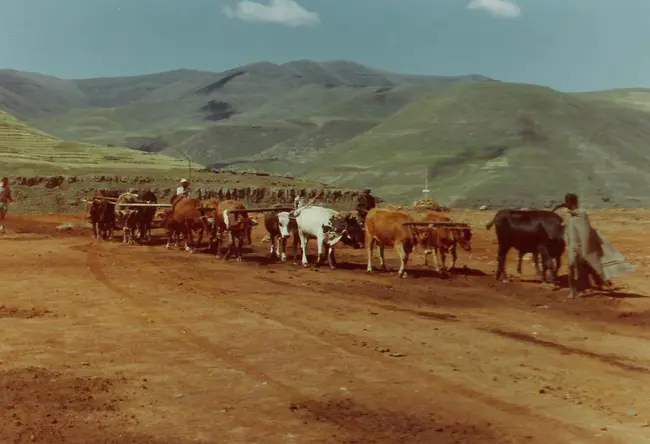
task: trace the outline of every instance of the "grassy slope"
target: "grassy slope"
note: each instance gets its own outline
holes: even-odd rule
[[[78,174],[92,173],[129,174],[148,174],[152,172],[175,172],[186,169],[184,162],[167,156],[153,155],[129,149],[101,147],[85,143],[71,142],[61,140],[31,127],[8,114],[0,111],[0,168],[5,171],[19,171],[21,175]]]
[[[181,70],[142,76],[67,81],[25,74],[24,83],[32,86],[11,90],[11,100],[21,102],[19,107],[32,125],[58,137],[94,143],[137,147],[137,142],[161,137],[170,145],[183,149],[189,147],[198,162],[208,163],[233,157],[233,152],[246,148],[246,154],[256,154],[297,135],[286,131],[287,127],[301,126],[307,131],[313,131],[312,122],[320,126],[330,120],[352,119],[356,121],[377,121],[392,114],[411,101],[451,83],[487,79],[468,77],[413,76],[381,71],[352,62],[338,61],[320,63],[302,60],[280,65],[263,62],[240,67],[221,73]],[[227,102],[238,114],[217,124],[205,118],[208,113],[200,109],[210,101]],[[67,112],[60,106],[52,107],[34,93],[45,81],[69,104]],[[261,136],[256,127],[261,124],[266,128],[275,124],[274,137]],[[51,111],[37,113],[29,106],[33,101],[39,101],[39,108]],[[371,126],[366,122],[359,122],[357,129]],[[0,95],[0,107],[7,107],[6,101]],[[166,152],[176,156],[178,151],[170,148]],[[307,145],[316,145],[318,141],[306,140]],[[234,125],[230,131],[223,130],[226,125]],[[223,138],[215,142],[215,134]]]
[[[587,196],[592,203],[602,203],[602,197],[626,204],[650,203],[644,191],[650,181],[650,153],[647,148],[650,138],[650,114],[604,101],[589,100],[534,85],[491,83],[478,83],[449,88],[431,97],[409,105],[368,132],[327,150],[326,154],[302,166],[300,172],[338,185],[358,187],[370,185],[382,196],[395,199],[410,199],[418,196],[427,170],[430,178],[429,184],[435,198],[453,204],[500,203],[544,204],[571,190]]]
[[[636,89],[616,89],[612,90],[581,93],[575,95],[583,99],[604,101],[644,111],[650,111],[650,89],[634,88]]]

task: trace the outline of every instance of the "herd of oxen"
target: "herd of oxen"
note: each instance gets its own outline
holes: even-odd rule
[[[184,239],[186,251],[193,253],[207,232],[209,240],[208,250],[221,257],[223,240],[229,237],[229,245],[223,258],[227,259],[234,255],[237,261],[242,261],[242,247],[247,243],[252,245],[252,229],[258,222],[248,215],[256,211],[264,213],[263,221],[271,243],[270,256],[286,261],[286,241],[293,236],[293,261],[297,262],[298,244],[302,251],[302,265],[308,266],[307,245],[309,239],[316,239],[318,250],[317,266],[321,265],[326,257],[331,268],[336,268],[334,246],[340,242],[355,249],[367,247],[367,270],[372,271],[372,253],[377,246],[381,269],[385,270],[384,247],[394,248],[400,257],[398,276],[405,277],[408,258],[418,246],[423,250],[426,266],[428,254],[432,254],[437,271],[446,270],[446,254],[452,254],[452,270],[456,265],[458,245],[467,252],[471,252],[472,231],[469,225],[454,222],[443,214],[433,211],[418,220],[406,212],[382,208],[372,208],[362,222],[357,216],[310,203],[297,210],[277,206],[266,210],[247,209],[243,203],[235,200],[201,199],[179,196],[170,204],[160,204],[152,191],[133,191],[120,194],[99,190],[87,203],[87,213],[95,238],[112,239],[114,230],[122,227],[124,244],[134,244],[136,238],[143,243],[150,242],[152,227],[163,227],[168,239],[166,248],[180,247],[180,241]],[[528,253],[533,253],[536,270],[543,282],[555,282],[565,247],[562,218],[553,211],[539,210],[499,210],[485,228],[495,227],[498,243],[498,258],[497,279],[506,279],[505,262],[509,250],[513,248],[519,251],[518,273],[521,273],[522,257]],[[542,260],[542,271],[539,267],[540,255]]]

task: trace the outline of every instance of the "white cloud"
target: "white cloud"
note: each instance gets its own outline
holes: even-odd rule
[[[284,25],[291,27],[307,26],[319,24],[320,20],[318,13],[309,11],[301,6],[294,0],[269,0],[268,4],[259,3],[249,0],[240,0],[234,9],[228,6],[224,6],[224,12],[228,17],[251,22],[264,22]]]
[[[496,17],[503,18],[518,18],[521,14],[521,8],[515,3],[510,0],[472,0],[467,7],[467,9],[477,9],[486,11]]]

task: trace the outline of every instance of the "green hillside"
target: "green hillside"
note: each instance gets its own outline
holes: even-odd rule
[[[637,88],[635,89],[619,89],[582,93],[577,94],[580,98],[592,100],[604,101],[644,111],[650,111],[650,89],[645,89]]]
[[[426,173],[429,177],[429,187],[438,201],[456,205],[499,204],[543,205],[571,191],[587,196],[588,203],[604,205],[608,202],[631,205],[650,204],[650,200],[644,191],[650,184],[650,113],[602,100],[589,100],[534,85],[489,82],[451,87],[406,107],[370,130],[328,150],[313,160],[300,165],[292,165],[293,171],[341,186],[354,187],[371,186],[380,195],[392,200],[408,200],[419,197]],[[262,163],[242,165],[242,168],[282,170],[281,162]]]
[[[414,100],[452,84],[492,80],[481,76],[416,76],[383,71],[348,61],[317,62],[302,60],[279,65],[267,62],[254,63],[218,73],[184,70],[137,76],[75,80],[64,80],[42,75],[0,69],[0,108],[12,112],[35,127],[61,138],[105,145],[127,146],[148,151],[154,146],[174,156],[186,149],[192,152],[194,161],[208,163],[257,154],[273,147],[278,143],[297,136],[296,130],[310,131],[330,120],[378,121],[389,116]],[[277,128],[271,132],[259,130],[258,126]]]
[[[26,176],[31,175],[100,173],[122,174],[150,174],[154,172],[175,172],[186,171],[187,167],[184,162],[171,157],[123,148],[108,148],[85,143],[73,142],[61,140],[31,127],[5,112],[0,111],[0,169],[19,173]]]

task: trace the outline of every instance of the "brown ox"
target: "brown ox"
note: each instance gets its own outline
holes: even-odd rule
[[[384,251],[385,247],[393,247],[398,252],[400,259],[400,268],[398,272],[398,277],[407,277],[405,269],[409,256],[417,244],[417,230],[413,227],[402,224],[405,222],[413,222],[413,218],[406,213],[384,209],[373,208],[367,213],[365,224],[365,240],[368,256],[368,260],[367,271],[372,272],[372,250],[377,243],[382,270],[386,270],[384,255]]]
[[[426,266],[428,266],[428,255],[432,253],[436,270],[439,272],[446,269],[446,254],[451,252],[452,260],[451,269],[454,269],[457,261],[457,246],[459,243],[464,250],[471,252],[471,230],[468,228],[459,228],[438,227],[434,228],[425,228],[419,236],[420,244],[424,250],[424,261]],[[431,212],[424,217],[423,222],[453,222],[451,218],[436,212]],[[442,268],[439,266],[442,262]],[[440,261],[437,260],[439,255]]]
[[[168,236],[168,242],[165,248],[170,249],[173,238],[177,247],[179,243],[179,234],[184,234],[185,240],[185,250],[193,254],[193,231],[198,230],[202,227],[201,200],[183,197],[176,200],[167,214],[165,222],[165,226]]]
[[[231,210],[245,210],[246,208],[244,204],[240,202],[232,200],[226,200],[219,203],[216,215],[216,222],[219,232],[216,237],[216,256],[220,257],[221,244],[223,240],[223,233],[230,232],[230,245],[223,259],[226,260],[234,253],[237,261],[243,261],[241,253],[245,239],[252,244],[251,236],[252,228],[256,223],[250,219],[247,213],[232,213]]]

